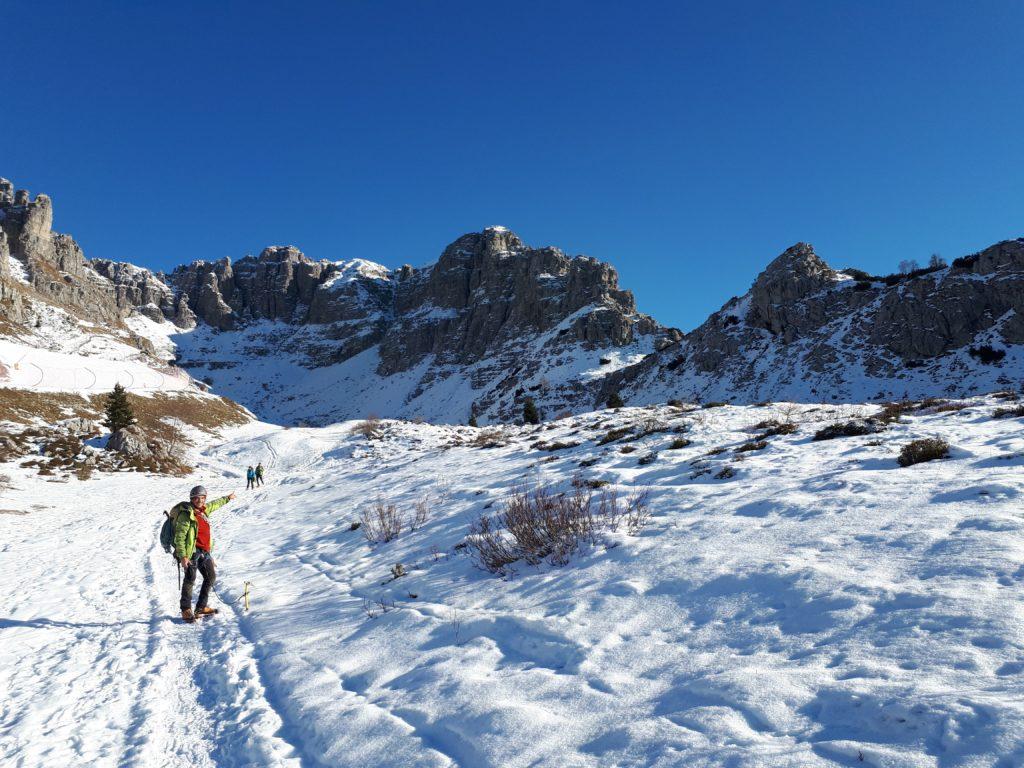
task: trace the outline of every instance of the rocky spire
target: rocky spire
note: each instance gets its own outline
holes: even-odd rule
[[[783,334],[789,341],[797,336],[806,319],[802,312],[794,311],[794,303],[819,292],[835,283],[837,273],[815,254],[813,247],[807,243],[796,243],[771,262],[755,281],[750,292],[750,306],[746,320],[751,326],[764,328],[775,334]]]

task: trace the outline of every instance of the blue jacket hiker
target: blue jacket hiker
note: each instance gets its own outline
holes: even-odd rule
[[[255,483],[256,475],[254,468],[250,465],[247,470],[246,476],[247,478],[247,484],[246,488],[247,490],[255,487]]]

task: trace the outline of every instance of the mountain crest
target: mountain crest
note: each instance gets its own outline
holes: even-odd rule
[[[807,318],[793,304],[816,294],[834,284],[838,274],[816,255],[811,244],[801,242],[792,246],[771,262],[755,281],[750,292],[750,309],[746,319],[750,325],[767,330],[774,334],[782,334],[790,341],[798,335]]]

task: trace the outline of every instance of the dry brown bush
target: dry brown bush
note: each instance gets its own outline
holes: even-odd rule
[[[489,427],[478,430],[471,443],[474,447],[483,448],[495,448],[504,446],[506,443],[506,437],[503,429],[499,427]]]
[[[395,505],[387,501],[379,495],[373,505],[361,513],[360,519],[362,532],[369,543],[386,543],[397,537],[402,532],[402,517]]]
[[[519,488],[508,495],[500,513],[494,516],[482,515],[472,524],[467,542],[475,562],[482,568],[493,573],[506,574],[510,565],[521,560],[532,565],[548,562],[553,565],[564,565],[582,545],[595,542],[597,534],[603,530],[616,530],[625,516],[628,531],[635,535],[647,521],[647,493],[635,494],[623,508],[614,489],[603,490],[596,498],[586,482],[576,477],[571,491],[560,493],[542,485],[532,489]]]
[[[362,436],[369,440],[381,439],[383,432],[381,421],[378,416],[371,414],[364,420],[356,424],[352,429],[352,434]]]
[[[940,438],[926,438],[913,441],[904,445],[898,458],[898,463],[903,467],[934,460],[948,458],[950,447],[946,441]]]
[[[429,503],[425,499],[421,499],[414,503],[413,513],[409,523],[409,530],[415,531],[423,527],[428,521],[430,513]]]
[[[597,445],[604,445],[622,438],[630,434],[632,431],[632,427],[619,427],[611,430],[605,435],[597,441]]]
[[[992,415],[993,418],[1011,418],[1024,416],[1024,405],[1017,405],[1019,406],[1005,407],[999,407],[993,410]]]
[[[638,535],[650,520],[649,493],[647,489],[636,491],[627,499],[625,517],[627,534]]]
[[[757,441],[753,441],[742,444],[735,449],[735,453],[740,453],[761,450],[767,447],[768,443],[764,440]]]

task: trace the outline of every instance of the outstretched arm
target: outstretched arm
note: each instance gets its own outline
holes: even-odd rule
[[[206,509],[206,514],[209,515],[225,505],[231,500],[235,498],[235,494],[233,492],[228,495],[214,500],[208,503]]]

